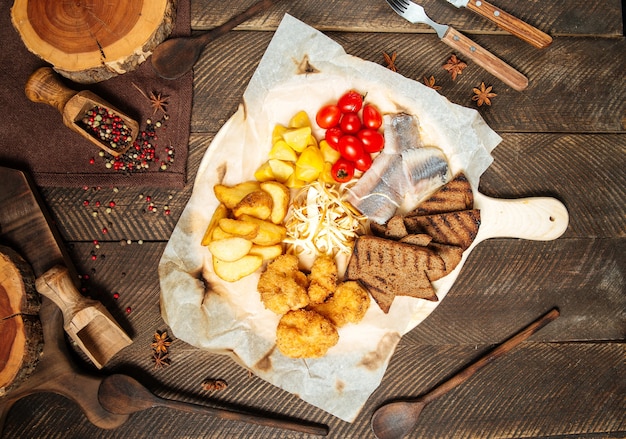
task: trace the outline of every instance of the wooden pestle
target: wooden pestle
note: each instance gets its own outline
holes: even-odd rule
[[[72,130],[115,157],[119,156],[126,152],[133,143],[139,132],[139,124],[135,121],[95,94],[87,90],[78,92],[67,87],[63,84],[57,74],[50,67],[42,67],[34,72],[28,79],[25,88],[25,93],[30,101],[47,104],[57,109],[62,115],[64,124]],[[121,118],[127,129],[129,140],[114,147],[111,143],[97,137],[95,133],[90,133],[85,125],[81,125],[82,119],[86,116],[87,112],[96,107],[102,107]]]

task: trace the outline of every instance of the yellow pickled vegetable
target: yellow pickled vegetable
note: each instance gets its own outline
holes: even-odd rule
[[[275,159],[270,159],[268,162],[274,176],[276,180],[282,183],[286,182],[290,176],[294,173],[294,165],[293,163]]]
[[[321,140],[319,146],[320,150],[322,154],[324,161],[333,164],[339,159],[341,155],[338,151],[334,149],[328,144],[326,140]]]
[[[275,142],[269,154],[269,159],[276,159],[285,161],[294,162],[297,160],[297,153],[282,139]]]
[[[297,152],[302,152],[308,145],[309,138],[311,135],[311,126],[305,127],[289,129],[283,133],[283,138],[286,143]]]
[[[307,182],[311,182],[317,179],[323,170],[324,168],[324,159],[319,148],[315,146],[308,146],[300,155],[297,160],[295,172],[298,179]]]
[[[268,161],[264,162],[257,170],[254,175],[255,179],[261,182],[275,180],[276,178],[273,173],[273,171]]]
[[[311,127],[310,118],[309,120],[308,114],[304,111],[300,111],[294,115],[291,119],[289,123],[289,128],[294,128]]]

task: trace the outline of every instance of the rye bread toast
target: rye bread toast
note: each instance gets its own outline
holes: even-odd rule
[[[464,173],[459,173],[449,182],[440,188],[427,199],[422,202],[414,209],[406,214],[407,217],[429,215],[448,212],[467,210],[473,208],[473,192],[470,184]]]
[[[476,237],[480,224],[480,210],[476,209],[442,213],[424,216],[405,217],[404,222],[409,233],[425,233],[431,235],[434,242],[442,244],[455,245],[459,246],[464,250],[468,248]]]

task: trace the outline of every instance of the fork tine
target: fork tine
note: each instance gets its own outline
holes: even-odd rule
[[[403,14],[406,10],[408,6],[408,4],[403,0],[386,0],[387,2],[394,11],[399,14]]]

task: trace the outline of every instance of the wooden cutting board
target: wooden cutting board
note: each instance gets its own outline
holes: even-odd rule
[[[76,402],[81,408],[89,420],[100,428],[116,428],[126,420],[129,416],[113,414],[103,409],[98,401],[97,393],[102,378],[86,374],[70,361],[63,330],[63,316],[60,309],[49,298],[43,297],[39,315],[43,329],[44,343],[43,354],[33,373],[22,384],[0,399],[0,434],[2,427],[2,423],[14,402],[27,395],[39,392],[53,392],[64,396]],[[40,276],[51,268],[60,265],[71,267],[70,259],[56,239],[56,230],[50,227],[47,216],[29,178],[22,172],[0,166],[0,244],[7,246],[18,252],[32,266],[35,276]]]

